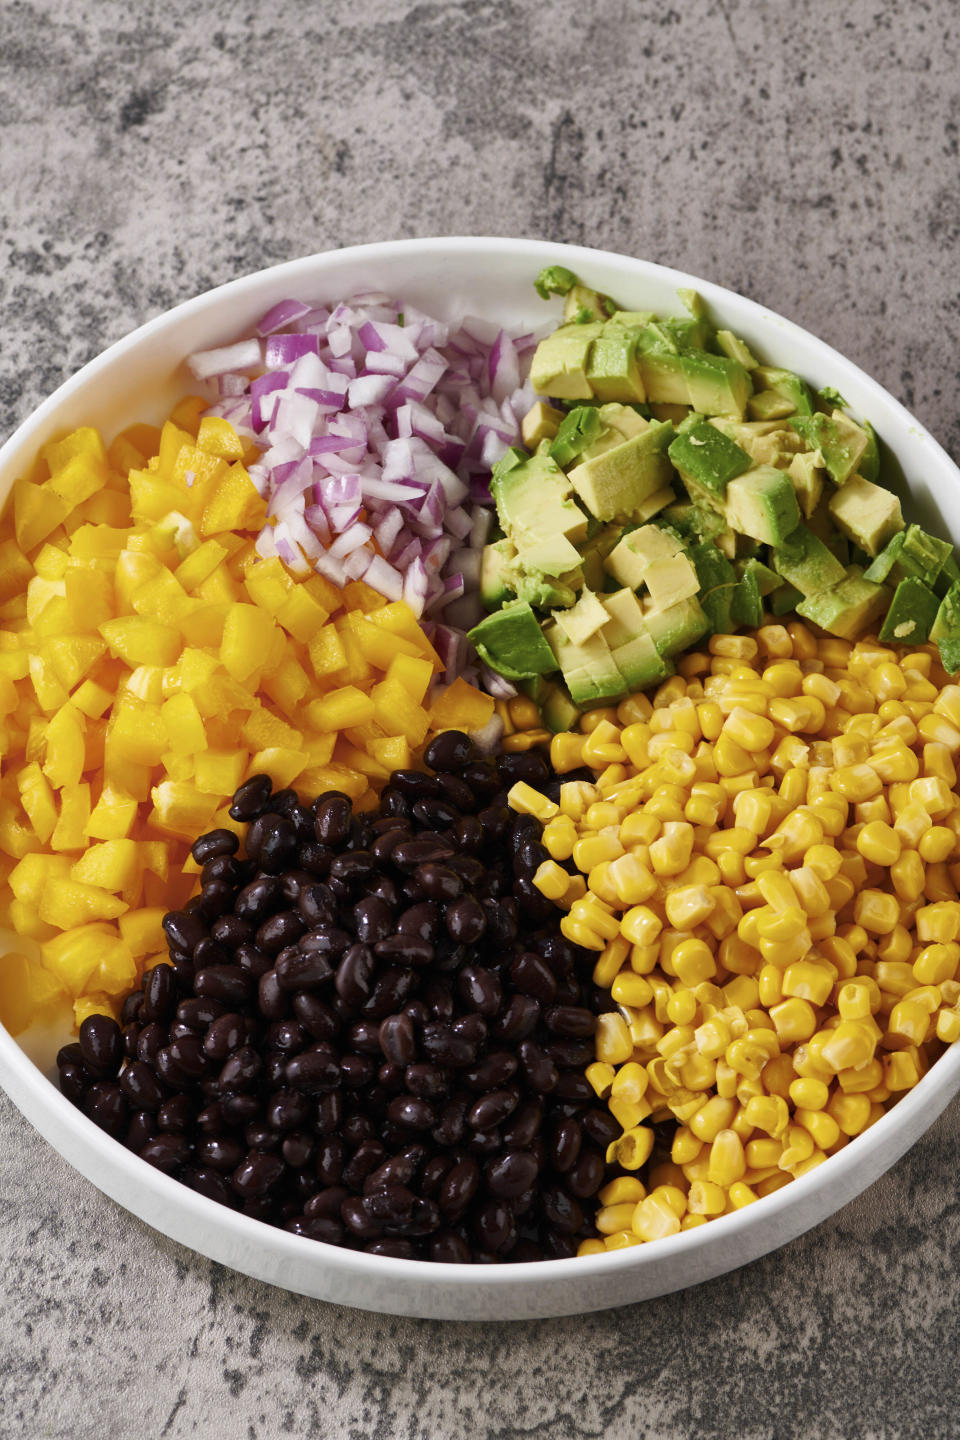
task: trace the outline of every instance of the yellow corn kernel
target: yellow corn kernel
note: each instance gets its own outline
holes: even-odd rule
[[[947,861],[952,855],[957,839],[953,831],[947,826],[933,826],[922,835],[919,842],[918,849],[921,859],[928,863],[938,863]]]
[[[531,881],[541,893],[551,900],[559,900],[565,895],[568,888],[570,877],[564,869],[553,861],[549,860],[540,864]]]
[[[826,1032],[819,1049],[819,1058],[834,1074],[865,1065],[872,1060],[876,1046],[876,1039],[864,1019],[843,1019],[832,1029]]]
[[[809,1040],[816,1030],[817,1024],[815,1012],[808,1001],[798,998],[789,998],[772,1007],[769,1013],[778,1037],[782,1044],[792,1044]]]
[[[597,1200],[601,1206],[608,1207],[624,1203],[630,1203],[634,1205],[646,1197],[646,1188],[638,1179],[632,1176],[623,1176],[614,1179],[601,1188],[597,1195]]]
[[[773,741],[776,728],[766,716],[755,714],[739,705],[728,714],[720,737],[727,736],[736,744],[748,751],[761,751],[767,749]]]
[[[600,1207],[594,1218],[595,1227],[602,1235],[611,1235],[618,1231],[629,1229],[636,1209],[636,1203],[628,1200]]]
[[[648,1160],[653,1150],[654,1136],[651,1128],[637,1124],[625,1130],[625,1132],[615,1144],[615,1159],[619,1165],[628,1170],[639,1170]]]
[[[638,856],[631,854],[623,854],[612,860],[607,867],[606,876],[608,884],[612,887],[617,902],[624,906],[640,906],[654,895],[658,888],[656,880],[647,867]]]
[[[606,1253],[607,1247],[601,1240],[588,1238],[580,1242],[577,1249],[577,1257],[592,1256]]]
[[[893,827],[880,820],[875,820],[864,825],[857,835],[856,841],[857,849],[871,863],[888,868],[895,864],[900,856],[902,848],[901,838]]]
[[[829,965],[808,960],[803,960],[788,966],[783,975],[781,988],[784,997],[796,997],[808,1001],[815,1006],[820,1006],[825,1004],[834,986],[835,974]]]
[[[611,1065],[619,1065],[632,1058],[634,1047],[626,1021],[618,1013],[610,1012],[598,1016],[595,1037],[595,1044],[597,1059]]]
[[[559,775],[581,767],[583,763],[583,736],[570,733],[560,733],[553,736],[550,743],[550,761],[552,769]]]
[[[930,942],[943,943],[951,943],[960,939],[960,903],[946,901],[931,904],[918,910],[915,917],[917,939],[925,944]]]
[[[869,934],[880,935],[888,935],[898,923],[900,916],[900,906],[897,897],[876,889],[864,889],[858,894],[855,901],[854,912],[856,923],[864,928]]]
[[[710,948],[702,939],[686,938],[672,952],[671,961],[677,978],[685,985],[691,988],[713,977],[716,973],[716,960]]]
[[[727,1198],[725,1190],[718,1184],[709,1180],[696,1180],[690,1186],[687,1202],[691,1214],[703,1216],[716,1216],[724,1213]]]
[[[532,815],[543,822],[549,821],[559,813],[558,806],[541,793],[525,782],[516,782],[506,797],[511,808],[520,813]]]
[[[845,1135],[852,1136],[861,1133],[870,1120],[871,1102],[865,1094],[847,1094],[839,1092],[832,1096],[826,1111],[836,1123],[840,1132]]]
[[[612,998],[618,1003],[641,1009],[653,1000],[653,991],[645,978],[631,969],[620,970],[610,986]]]
[[[576,827],[571,819],[565,815],[557,815],[544,826],[541,838],[541,842],[555,861],[564,861],[571,858],[577,837]]]
[[[889,1092],[898,1093],[914,1087],[920,1079],[920,1072],[913,1055],[904,1051],[898,1051],[885,1056],[883,1061],[884,1077],[884,1085]]]
[[[884,1043],[890,1049],[905,1049],[909,1046],[924,1044],[930,1024],[930,1015],[927,1009],[914,1001],[904,999],[895,1004],[891,1011]]]
[[[936,1022],[936,1034],[938,1039],[946,1044],[954,1044],[960,1037],[960,1012],[954,1007],[944,1007],[938,1012]]]
[[[955,978],[960,960],[960,945],[952,942],[926,945],[914,958],[912,968],[914,976],[919,984],[939,986]]]
[[[632,1219],[632,1230],[642,1241],[651,1241],[679,1233],[681,1226],[681,1221],[666,1198],[653,1194],[648,1196],[635,1207]]]
[[[599,1098],[605,1098],[609,1095],[616,1072],[610,1063],[598,1061],[586,1067],[585,1073],[587,1080]]]
[[[715,1096],[702,1105],[687,1122],[689,1128],[696,1138],[705,1142],[713,1142],[722,1130],[730,1126],[736,1112],[736,1104],[731,1100]]]
[[[606,1236],[603,1243],[605,1251],[611,1251],[638,1246],[644,1242],[630,1230],[622,1230]]]
[[[675,929],[685,931],[691,930],[703,922],[714,910],[716,903],[715,899],[706,886],[701,884],[678,887],[667,895],[665,902],[666,915],[669,922]]]
[[[746,1162],[742,1140],[735,1130],[729,1128],[720,1131],[711,1145],[708,1170],[708,1181],[727,1189],[736,1181],[742,1179],[746,1169]]]

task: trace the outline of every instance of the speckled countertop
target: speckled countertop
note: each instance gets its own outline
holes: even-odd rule
[[[960,459],[960,84],[960,14],[954,0],[808,0],[802,7],[775,0],[603,0],[275,1],[264,7],[224,0],[213,12],[179,0],[0,2],[0,433],[5,435],[60,381],[103,347],[167,306],[236,275],[314,250],[397,236],[467,233],[540,236],[622,250],[698,272],[784,312],[835,345],[892,390]],[[737,1437],[945,1437],[960,1434],[956,1338],[960,1304],[960,1217],[956,1181],[960,1112],[956,1103],[894,1171],[818,1230],[740,1273],[647,1305],[563,1321],[480,1327],[379,1318],[303,1300],[228,1272],[146,1229],[83,1181],[0,1098],[0,1437],[403,1437],[407,1440]]]

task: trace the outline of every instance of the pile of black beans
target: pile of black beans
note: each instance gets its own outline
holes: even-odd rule
[[[610,1002],[589,980],[595,958],[559,934],[560,913],[531,883],[545,855],[538,822],[508,809],[505,792],[519,779],[556,795],[559,783],[538,751],[484,759],[463,733],[437,735],[425,753],[430,771],[394,771],[376,810],[354,816],[349,798],[333,791],[306,805],[291,789],[273,793],[268,776],[251,778],[234,795],[231,815],[248,825],[243,859],[235,833],[220,829],[198,838],[192,851],[203,872],[198,896],[163,919],[172,963],[155,965],[123,1005],[122,1028],[107,1016],[90,1016],[58,1057],[61,1090],[99,1126],[155,1166],[215,1201],[306,1237],[390,1256],[466,1264],[570,1257],[590,1228],[591,1201],[607,1177],[605,1150],[621,1131],[586,1082],[597,1012]]]

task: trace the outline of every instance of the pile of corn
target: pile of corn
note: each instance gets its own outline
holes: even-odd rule
[[[607,1157],[629,1172],[650,1164],[646,1177],[619,1175],[601,1193],[597,1239],[584,1242],[583,1254],[637,1244],[683,1231],[751,1203],[813,1169],[876,1121],[888,1105],[917,1083],[942,1045],[960,1039],[960,797],[956,792],[960,729],[960,686],[949,684],[931,648],[900,654],[875,642],[817,638],[801,624],[768,624],[750,636],[714,636],[707,652],[689,653],[651,699],[641,695],[584,717],[582,733],[554,736],[550,756],[558,773],[590,766],[596,781],[563,783],[558,806],[526,785],[513,788],[511,804],[544,820],[543,843],[552,858],[541,865],[534,883],[567,912],[561,927],[570,939],[599,953],[594,976],[619,1007],[600,1020],[590,1082],[623,1128]],[[674,1118],[677,1126],[669,1156],[654,1153],[653,1122]]]
[[[494,702],[462,682],[429,704],[428,691],[441,664],[408,606],[390,603],[358,581],[340,590],[316,575],[297,580],[278,559],[259,559],[253,546],[266,510],[244,466],[251,454],[227,421],[200,416],[204,401],[183,401],[162,429],[135,425],[106,449],[98,432],[87,427],[45,447],[32,474],[16,482],[0,534],[0,924],[14,932],[14,948],[0,958],[0,1018],[16,1032],[40,1011],[70,997],[77,1022],[130,990],[145,966],[166,953],[161,915],[186,901],[197,880],[188,845],[205,829],[233,825],[226,808],[237,785],[256,772],[309,794],[341,789],[362,809],[393,768],[407,765],[433,728],[479,728],[491,718]]]

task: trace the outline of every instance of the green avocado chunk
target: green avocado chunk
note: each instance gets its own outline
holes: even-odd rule
[[[544,267],[540,272],[534,282],[534,287],[538,295],[545,300],[552,294],[565,295],[577,282],[577,276],[565,266],[556,265]]]
[[[690,548],[689,553],[695,567],[700,590],[699,601],[712,633],[731,633],[735,628],[732,615],[732,596],[738,582],[734,567],[713,542],[706,541]]]
[[[709,492],[711,496],[722,502],[729,482],[748,469],[751,463],[750,456],[716,427],[705,421],[701,421],[677,435],[669,446],[668,455],[688,489],[693,485]]]
[[[781,616],[795,610],[797,606],[804,598],[803,593],[790,584],[783,584],[769,596],[771,610],[774,615]]]
[[[731,613],[733,621],[737,624],[755,627],[761,624],[763,612],[763,605],[757,578],[754,573],[747,571],[733,590],[731,598]]]
[[[603,429],[598,408],[594,406],[576,406],[565,415],[549,448],[550,457],[563,469],[597,438]]]
[[[805,441],[811,451],[819,450],[828,473],[835,484],[842,485],[855,473],[868,447],[868,437],[865,431],[836,408],[830,416],[819,413],[795,418],[789,422]]]
[[[911,524],[904,533],[904,540],[896,559],[893,571],[894,578],[900,579],[911,575],[933,585],[945,563],[952,555],[952,544],[926,532],[919,525]]]
[[[711,630],[710,622],[699,600],[695,597],[688,597],[662,609],[646,609],[643,616],[646,627],[653,639],[659,654],[669,658],[687,650]]]
[[[960,582],[954,582],[941,601],[937,614],[930,630],[929,638],[938,644],[944,669],[954,675],[960,668]]]
[[[553,686],[541,706],[541,714],[547,728],[553,733],[561,733],[572,729],[579,719],[580,711],[570,697],[565,687],[558,683]]]
[[[875,557],[894,535],[904,528],[899,498],[890,492],[855,473],[829,499],[829,511],[838,529],[871,557]]]
[[[864,573],[866,579],[876,582],[883,582],[890,576],[905,541],[906,531],[901,531],[893,537],[867,568]]]
[[[511,680],[547,673],[556,669],[556,661],[530,605],[520,600],[510,602],[483,620],[469,632],[468,636],[481,658],[493,669]]]
[[[835,587],[804,598],[797,606],[797,613],[834,635],[846,639],[856,639],[885,614],[889,598],[889,590],[866,579],[858,566],[849,566],[845,579]]]
[[[753,382],[756,390],[771,392],[788,401],[791,407],[785,414],[813,415],[813,399],[809,385],[794,373],[780,368],[765,366],[757,366],[753,371]]]
[[[512,596],[513,592],[509,577],[510,561],[516,557],[516,550],[511,541],[504,539],[486,545],[482,553],[480,577],[480,593],[482,603],[487,610],[496,610]]]
[[[562,399],[591,399],[594,394],[586,376],[592,344],[602,332],[602,325],[598,323],[574,324],[561,325],[539,343],[533,357],[530,374],[530,383],[537,393]]]
[[[528,573],[544,574],[556,577],[576,569],[581,562],[576,546],[587,537],[587,517],[573,498],[571,482],[555,461],[545,454],[528,455],[513,450],[494,469],[490,486],[501,527],[516,549],[518,567]]]
[[[940,603],[933,590],[916,577],[909,577],[899,582],[879,635],[880,641],[914,645],[925,644],[940,609]]]
[[[556,624],[549,624],[543,632],[552,652],[551,668],[560,668],[572,699],[577,705],[588,705],[597,701],[618,698],[625,694],[628,686],[601,631],[594,634],[582,645],[573,644]]]
[[[781,577],[755,556],[745,560],[739,560],[734,563],[734,567],[737,574],[741,579],[748,574],[752,574],[756,580],[759,592],[762,598],[769,595],[781,585]]]
[[[592,346],[587,367],[587,380],[595,397],[600,401],[642,402],[647,398],[637,351],[637,333],[619,326],[607,326]]]
[[[771,563],[778,574],[805,595],[813,595],[841,583],[845,576],[844,568],[823,542],[801,523],[784,541],[771,551]]]
[[[778,545],[795,530],[801,519],[795,490],[789,476],[784,472],[773,467],[764,465],[755,467],[734,479],[727,486],[724,509],[729,525],[737,532],[769,545]]]
[[[639,506],[657,492],[669,486],[672,470],[666,451],[674,432],[671,423],[654,421],[642,432],[589,459],[584,460],[569,471],[569,481],[590,513],[602,521],[628,520],[634,517]]]

